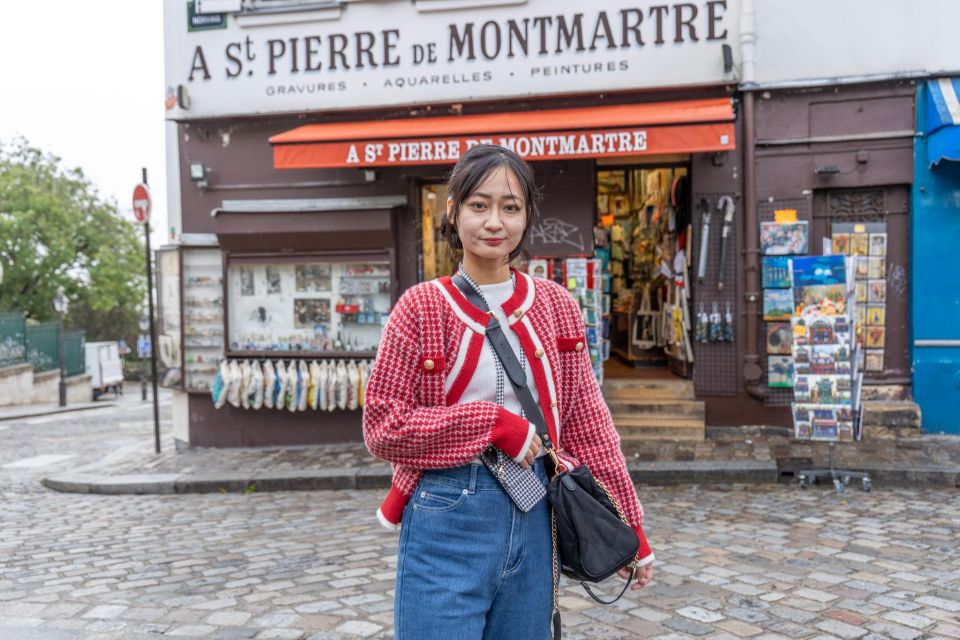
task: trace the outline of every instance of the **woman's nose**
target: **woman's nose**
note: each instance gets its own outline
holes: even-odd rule
[[[485,221],[485,227],[491,228],[498,229],[502,227],[502,222],[501,215],[499,211],[496,207],[492,207]]]

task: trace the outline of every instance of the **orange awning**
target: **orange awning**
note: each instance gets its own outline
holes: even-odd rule
[[[732,101],[728,98],[534,111],[305,125],[270,137],[274,148],[274,167],[280,169],[325,168],[444,164],[453,164],[467,148],[479,143],[488,142],[510,147],[528,161],[721,151],[735,148]]]

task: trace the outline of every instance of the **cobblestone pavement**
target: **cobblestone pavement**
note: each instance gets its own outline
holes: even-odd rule
[[[164,636],[194,638],[391,638],[392,594],[397,536],[380,528],[373,516],[381,491],[153,496],[104,496],[6,492],[0,499],[0,639],[137,639]],[[594,606],[577,585],[563,585],[565,638],[881,638],[960,637],[960,496],[955,492],[898,490],[840,494],[824,489],[737,486],[724,488],[649,488],[642,491],[648,528],[658,559],[654,584],[609,607]]]

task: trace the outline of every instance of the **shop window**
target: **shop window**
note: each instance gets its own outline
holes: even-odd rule
[[[385,255],[381,257],[350,257],[299,256],[295,258],[229,258],[227,267],[228,327],[229,356],[273,354],[315,356],[372,355],[380,339],[391,306],[391,271],[389,258]]]

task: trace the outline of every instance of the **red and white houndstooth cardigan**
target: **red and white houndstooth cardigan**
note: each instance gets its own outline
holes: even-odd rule
[[[424,469],[456,467],[471,462],[491,442],[515,458],[528,439],[531,424],[525,419],[487,401],[458,402],[476,368],[485,335],[488,314],[471,305],[448,276],[408,288],[390,314],[365,391],[363,429],[365,444],[372,454],[393,464],[392,487],[377,513],[382,524],[395,529]],[[584,321],[576,302],[559,284],[517,272],[515,293],[501,306],[520,341],[534,379],[551,438],[565,457],[584,463],[617,499],[640,541],[639,560],[653,560],[642,528],[643,512],[626,468],[618,435],[592,369],[585,343]]]

